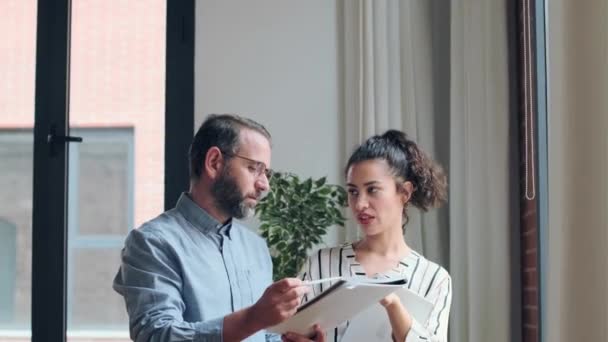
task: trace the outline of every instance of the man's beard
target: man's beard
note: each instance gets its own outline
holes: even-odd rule
[[[216,182],[211,187],[211,192],[219,208],[231,217],[242,219],[252,216],[254,212],[254,206],[247,205],[245,201],[245,197],[242,192],[233,176],[232,177],[225,166]]]

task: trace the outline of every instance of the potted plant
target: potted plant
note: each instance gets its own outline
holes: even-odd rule
[[[295,276],[299,271],[308,256],[308,252],[311,247],[321,242],[329,227],[333,225],[344,226],[345,221],[341,209],[346,206],[346,191],[340,186],[326,183],[326,177],[315,180],[311,178],[301,180],[296,174],[280,172],[274,172],[270,180],[271,191],[259,203],[256,208],[256,213],[261,223],[260,229],[262,237],[266,239],[270,250],[274,267],[274,280]]]

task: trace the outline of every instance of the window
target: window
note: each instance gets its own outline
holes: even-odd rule
[[[2,173],[0,179],[0,240],[0,329],[4,331],[24,331],[29,330],[31,308],[31,252],[32,236],[31,232],[32,216],[32,167],[33,138],[31,130],[0,130],[0,169]]]
[[[14,320],[16,310],[15,306],[16,260],[17,227],[14,223],[0,218],[0,279],[4,279],[0,284],[0,324],[4,325],[9,323]]]
[[[111,285],[120,263],[120,252],[128,231],[134,227],[134,149],[132,128],[103,128],[101,129],[72,129],[70,134],[83,137],[83,143],[70,145],[68,188],[68,280],[67,284],[68,302],[68,319],[70,330],[79,331],[87,330],[124,331],[128,320],[122,298],[112,290]]]
[[[83,137],[83,143],[70,145],[68,188],[68,225],[69,229],[68,246],[68,320],[75,331],[97,330],[120,332],[122,336],[126,336],[126,325],[128,321],[123,300],[110,288],[120,262],[120,252],[127,234],[134,226],[134,145],[132,128],[100,128],[96,129],[72,129],[71,134]],[[28,130],[0,130],[0,169],[4,170],[0,181],[0,203],[13,203],[5,207],[0,215],[0,307],[0,329],[13,331],[29,329],[31,277],[28,271],[31,260],[31,205],[32,133]]]

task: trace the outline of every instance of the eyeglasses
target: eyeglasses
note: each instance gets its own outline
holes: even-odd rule
[[[237,154],[225,152],[222,151],[223,154],[229,157],[236,157],[250,162],[252,164],[250,164],[254,169],[251,171],[255,173],[256,177],[260,177],[263,173],[269,181],[273,173],[272,169],[267,168],[265,164],[262,162],[242,156]]]

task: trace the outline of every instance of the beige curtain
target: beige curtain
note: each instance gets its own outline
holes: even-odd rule
[[[505,1],[453,1],[452,5],[451,106],[450,174],[451,178],[450,229],[450,268],[454,284],[451,341],[517,341],[519,332],[511,333],[511,321],[510,232],[515,228],[519,218],[510,216],[512,206],[512,193],[518,191],[519,182],[510,175],[513,168],[517,169],[518,161],[510,159],[511,149],[518,145],[508,136],[513,116],[509,113],[507,30]]]
[[[449,160],[449,3],[442,1],[385,1],[347,1],[341,1],[343,20],[343,67],[345,155],[349,156],[354,147],[371,135],[393,128],[402,129],[447,168]],[[449,235],[447,227],[448,207],[422,215],[412,210],[406,236],[407,240],[415,248],[433,259],[447,264]],[[359,237],[357,228],[352,224],[347,230],[346,240],[352,241]]]
[[[548,5],[548,46],[549,198],[548,248],[546,266],[545,330],[546,341],[608,341],[608,254],[605,249],[608,244],[608,23],[608,2],[600,0],[594,1],[580,1],[552,0]]]
[[[518,341],[517,336],[511,336],[510,232],[518,220],[511,217],[513,191],[517,191],[518,183],[511,173],[518,161],[511,159],[510,144],[516,146],[509,135],[511,124],[509,110],[506,7],[504,1],[357,0],[346,0],[340,2],[344,31],[341,37],[344,43],[341,55],[344,64],[343,73],[345,155],[349,155],[353,147],[367,137],[390,128],[403,129],[449,170],[450,202],[446,208],[423,215],[413,214],[406,236],[409,243],[429,257],[447,267],[452,275],[454,292],[451,319],[450,341],[472,342],[501,341],[507,342]],[[357,239],[357,228],[349,226],[347,240]]]

